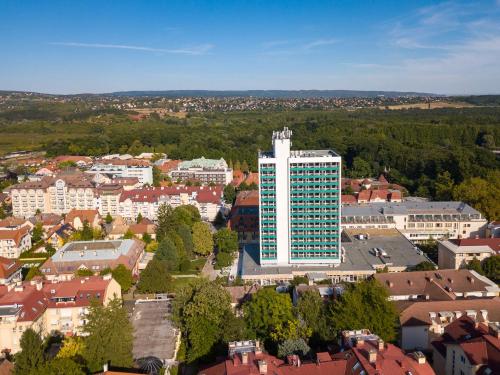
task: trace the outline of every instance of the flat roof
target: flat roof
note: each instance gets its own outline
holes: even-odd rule
[[[389,215],[427,215],[431,214],[444,215],[458,215],[462,214],[471,215],[480,215],[479,212],[467,204],[459,201],[445,201],[441,202],[427,201],[406,201],[402,202],[383,202],[354,204],[342,207],[342,216],[366,216]]]
[[[395,267],[410,268],[424,261],[430,260],[396,229],[369,230],[365,229],[357,230],[345,229],[342,234],[342,246],[346,253],[345,261],[337,266],[323,265],[263,266],[259,265],[259,245],[245,245],[240,261],[239,272],[243,277],[270,275],[288,275],[298,271],[307,273],[316,272],[324,272],[328,274],[352,272],[362,272],[375,273],[377,269],[387,267]],[[371,250],[375,247],[383,250],[388,254],[387,258],[375,256]],[[369,233],[369,239],[358,240],[356,235]]]
[[[58,249],[54,255],[51,258],[53,262],[68,262],[75,261],[98,260],[116,259],[122,255],[126,255],[134,244],[136,242],[132,239],[126,239],[124,240],[115,240],[111,241],[107,240],[97,241],[76,241],[65,244],[62,248]]]

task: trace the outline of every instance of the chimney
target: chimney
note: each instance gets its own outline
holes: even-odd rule
[[[378,351],[383,351],[385,347],[384,345],[384,341],[381,339],[380,339],[377,341],[378,345]]]
[[[486,323],[488,322],[488,311],[486,310],[480,310],[483,321]]]
[[[108,372],[109,366],[108,362],[104,363],[103,367],[103,371],[104,373]]]
[[[356,345],[354,346],[359,347],[360,347],[364,345],[364,339],[361,337],[360,337],[356,339]]]
[[[377,357],[377,351],[374,349],[370,349],[368,353],[368,359],[371,364],[376,363]]]
[[[386,283],[390,289],[391,288],[393,287],[393,282],[392,282],[388,280],[387,279]]]
[[[248,353],[246,352],[242,352],[241,355],[242,363],[243,365],[247,365],[248,363]]]
[[[260,342],[261,341],[257,340],[255,342],[255,352],[254,350],[255,355],[258,355],[262,354],[262,350],[260,344]]]
[[[267,374],[267,362],[264,360],[259,360],[258,362],[259,374]]]
[[[417,351],[413,353],[413,355],[418,364],[425,364],[426,362],[426,358],[424,354],[420,351]]]

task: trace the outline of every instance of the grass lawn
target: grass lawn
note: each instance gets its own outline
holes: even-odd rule
[[[173,278],[172,281],[169,292],[175,292],[181,287],[188,285],[192,282],[199,279],[200,278],[194,277],[184,277],[182,278]]]

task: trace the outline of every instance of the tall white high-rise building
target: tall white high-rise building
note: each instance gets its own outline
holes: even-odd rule
[[[341,262],[340,225],[341,208],[340,203],[341,157],[332,150],[290,150],[292,131],[285,127],[282,131],[273,132],[272,140],[273,151],[259,153],[259,193],[260,261],[261,265],[321,264],[335,264]]]

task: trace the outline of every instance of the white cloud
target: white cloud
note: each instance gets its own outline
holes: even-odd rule
[[[332,39],[319,39],[307,41],[299,40],[282,40],[270,41],[262,43],[262,45],[265,51],[264,54],[267,55],[287,55],[300,54],[307,53],[314,49],[318,49],[322,47],[332,45],[340,42],[336,39],[330,38]]]
[[[48,44],[54,45],[70,47],[95,48],[110,49],[119,49],[141,51],[163,53],[172,54],[195,55],[202,55],[206,53],[214,47],[212,44],[204,44],[188,48],[172,49],[155,48],[142,46],[129,45],[113,44],[91,43],[67,42],[52,42]]]

